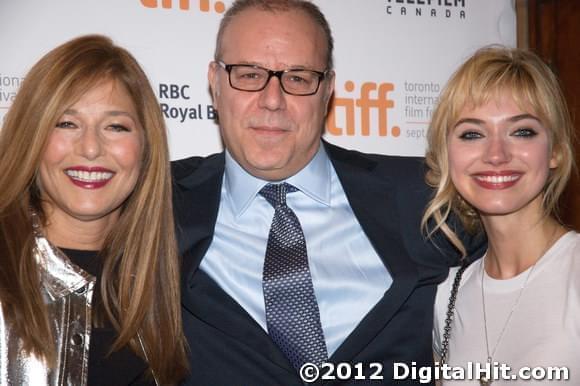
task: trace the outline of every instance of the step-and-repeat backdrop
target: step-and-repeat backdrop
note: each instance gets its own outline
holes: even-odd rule
[[[329,19],[335,39],[336,86],[334,106],[327,120],[325,138],[336,144],[369,152],[402,155],[423,155],[427,125],[441,89],[453,70],[477,48],[490,44],[516,45],[516,18],[513,0],[315,0]],[[205,155],[222,150],[206,78],[208,62],[212,59],[218,22],[232,0],[64,0],[52,1],[30,0],[0,0],[0,121],[6,113],[28,69],[47,51],[69,39],[82,34],[99,33],[108,35],[135,55],[150,77],[168,124],[172,159],[193,155]]]

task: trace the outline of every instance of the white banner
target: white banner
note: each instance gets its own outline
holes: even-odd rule
[[[427,125],[439,92],[452,71],[477,48],[490,44],[516,45],[516,18],[513,0],[316,0],[329,20],[335,39],[336,84],[334,106],[327,122],[325,138],[336,144],[369,152],[402,155],[423,155]],[[67,40],[82,34],[95,33],[107,35],[133,53],[149,75],[168,123],[172,159],[193,155],[205,155],[222,150],[218,129],[213,120],[213,112],[206,76],[208,63],[212,59],[218,23],[230,1],[198,0],[68,0],[50,1],[28,0],[0,0],[0,120],[4,116],[27,70],[46,52]]]

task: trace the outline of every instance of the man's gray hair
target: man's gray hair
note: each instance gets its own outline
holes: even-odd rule
[[[265,11],[274,12],[285,12],[294,10],[303,12],[311,18],[315,24],[321,27],[325,35],[327,44],[326,63],[326,70],[333,70],[333,49],[334,45],[331,30],[328,22],[318,6],[307,0],[236,0],[227,10],[220,23],[216,41],[216,47],[214,55],[215,60],[221,60],[222,39],[225,30],[235,16],[248,9],[254,8]]]

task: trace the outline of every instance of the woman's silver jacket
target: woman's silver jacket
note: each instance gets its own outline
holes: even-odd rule
[[[95,278],[72,263],[64,254],[54,247],[41,235],[36,235],[36,247],[34,255],[39,267],[41,282],[40,288],[43,295],[56,344],[57,362],[53,369],[49,369],[44,362],[35,356],[24,352],[22,348],[22,344],[0,311],[0,385],[69,385],[79,386],[86,385],[87,379],[89,346],[91,329],[91,305]]]

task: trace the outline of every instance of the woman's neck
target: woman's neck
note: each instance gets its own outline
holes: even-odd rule
[[[46,225],[42,228],[47,239],[55,246],[71,249],[86,250],[100,250],[107,236],[111,229],[117,221],[118,217],[118,213],[113,213],[108,216],[90,221],[86,221],[69,216],[63,212],[57,211],[52,212],[48,211]]]
[[[566,233],[566,229],[553,218],[539,214],[532,221],[517,215],[495,216],[482,216],[483,222],[488,240],[488,249],[485,260],[485,270],[491,277],[499,279],[507,279],[515,276],[533,266],[562,235]]]

